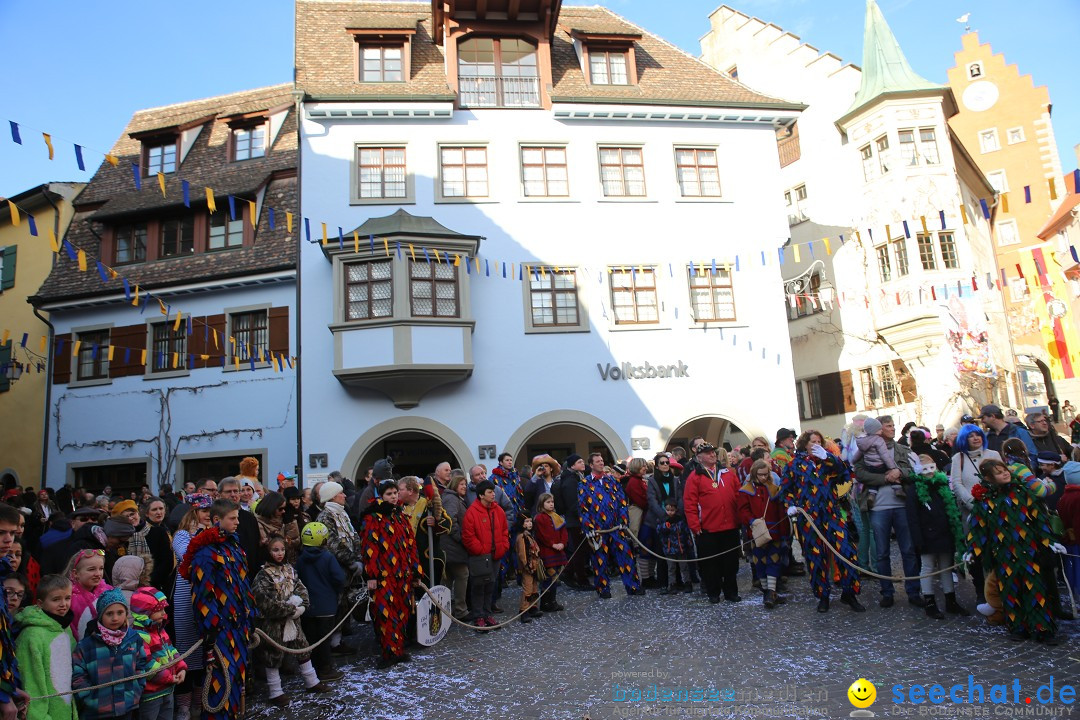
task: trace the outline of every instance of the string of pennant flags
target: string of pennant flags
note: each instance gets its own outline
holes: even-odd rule
[[[415,263],[422,257],[428,263],[444,263],[465,268],[466,273],[522,281],[526,278],[545,279],[549,272],[558,274],[574,270],[543,263],[509,262],[460,253],[395,241],[392,249],[386,237],[380,239],[383,256],[403,260],[406,254]],[[103,283],[120,280],[126,301],[144,313],[151,302],[156,302],[160,313],[178,330],[185,319],[189,336],[197,323],[207,334],[212,333],[217,348],[217,330],[176,308],[160,296],[144,289],[66,237],[58,238],[50,226],[48,233],[52,251],[58,255],[62,252],[85,273],[93,265]],[[301,223],[304,241],[328,247],[335,242],[341,251],[349,244],[359,254],[362,241],[355,229],[347,239],[342,226],[336,226],[336,239],[332,232],[333,224],[318,221],[318,231],[313,234],[311,217],[298,218],[290,211],[279,211],[267,204],[267,220],[270,231],[277,231],[280,225],[280,215],[284,215],[285,232],[291,236]],[[818,245],[828,256],[853,238],[861,245],[863,229],[859,228],[846,235],[787,244],[777,249],[777,260],[780,265],[786,264],[788,249],[795,264],[801,264],[804,250],[815,259]],[[842,292],[828,296],[820,292],[785,294],[792,308],[800,308],[807,302],[813,307],[841,307],[848,302],[860,302],[869,307],[872,297],[867,293]],[[717,274],[721,266],[729,277],[732,270],[740,273],[742,265],[755,261],[751,254],[735,254],[732,259],[688,263],[691,276]],[[939,295],[946,299],[953,295],[951,285],[923,285],[915,291],[894,292],[896,305],[938,300]],[[179,182],[183,204],[190,209],[192,183],[185,179],[157,172],[156,181],[163,197],[168,198],[169,184]],[[258,207],[256,201],[225,194],[231,220],[237,220],[240,203],[247,204],[249,222],[254,230],[258,221]],[[19,227],[25,217],[29,235],[37,237],[39,233],[34,214],[7,198],[12,224]],[[958,212],[935,211],[942,231],[949,229],[949,217],[965,225],[972,223],[964,202],[958,202]],[[1040,281],[1047,271],[1032,249],[1031,260],[1036,272],[1026,274],[1021,264],[1016,264],[1017,276],[1029,286]],[[904,237],[910,239],[913,225],[929,235],[930,219],[921,214],[916,221],[901,220]],[[978,292],[980,284],[973,275],[969,281],[956,281],[956,295],[963,297],[965,291]],[[241,354],[199,355],[205,363],[211,359],[225,366],[230,356],[237,367],[241,362]],[[286,363],[291,367],[297,358],[282,356],[258,360],[283,370]],[[72,142],[78,169],[86,171],[86,146]],[[218,212],[217,197],[212,187],[204,186],[206,205],[211,214]],[[12,142],[24,146],[21,124],[8,119]],[[606,274],[645,272],[645,266],[608,266]],[[41,132],[50,161],[56,158],[56,145],[51,133]],[[130,162],[134,190],[141,191],[143,179],[138,163]],[[110,165],[117,168],[122,161],[111,153],[94,150]],[[984,219],[991,219],[991,207],[985,199],[979,199],[979,209]],[[1057,177],[1046,179],[1051,199],[1058,198]],[[1080,192],[1080,168],[1072,172],[1073,192]],[[1010,193],[1002,193],[998,199],[1002,210],[1008,213]],[[377,252],[376,239],[370,234],[365,245],[373,255]],[[1008,282],[1006,270],[1001,268],[998,290],[1003,291]],[[986,290],[995,290],[994,277],[987,272],[985,283]],[[1023,187],[1025,204],[1032,202],[1031,185]],[[244,362],[255,368],[254,353],[244,352]],[[892,224],[884,224],[886,242],[893,240]],[[762,267],[768,264],[768,252],[761,250],[758,258]],[[1073,261],[1080,263],[1076,246],[1069,246]],[[874,228],[866,227],[865,231],[870,241],[874,243]],[[886,300],[888,294],[882,288],[880,300]],[[598,282],[603,283],[604,273],[597,273]],[[7,343],[9,333],[5,329],[3,345]],[[179,366],[179,358],[173,357],[173,367]],[[110,361],[115,350],[109,346]],[[668,273],[675,274],[670,263]],[[1062,179],[1062,190],[1068,191]],[[192,356],[189,367],[195,364]]]
[[[294,369],[299,362],[299,358],[286,353],[274,352],[262,347],[250,347],[247,343],[232,337],[228,338],[233,353],[185,353],[158,351],[114,345],[110,343],[93,343],[55,337],[51,348],[57,356],[67,352],[69,345],[71,358],[79,359],[83,351],[88,350],[92,361],[106,360],[111,363],[122,359],[124,365],[136,364],[146,367],[148,360],[154,363],[153,367],[158,370],[183,369],[198,369],[197,359],[202,362],[202,368],[220,365],[223,369],[232,364],[234,370],[249,369],[253,371],[262,366],[269,366],[276,372],[284,372],[285,368]],[[38,354],[38,359],[31,363],[19,363],[23,368],[33,370],[39,373],[45,371],[45,360]],[[30,345],[30,333],[22,332],[18,346],[35,355]],[[0,346],[6,346],[15,339],[9,329],[4,329],[0,338]],[[49,351],[49,341],[47,336],[41,335],[38,344],[41,355]],[[10,364],[17,361],[13,359],[0,365],[0,375],[6,373]],[[216,328],[210,328],[214,333],[214,348],[220,350]],[[179,330],[179,322],[175,320],[174,330]],[[188,327],[190,332],[191,319],[188,315]],[[226,345],[223,338],[220,345]]]

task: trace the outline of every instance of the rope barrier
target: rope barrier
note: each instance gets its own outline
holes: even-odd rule
[[[34,696],[29,698],[30,701],[45,700],[85,692],[91,692],[100,689],[155,675],[168,668],[184,660],[203,644],[203,640],[199,639],[186,651],[168,662],[149,671],[88,687],[75,689],[69,691],[59,692],[43,696]]]
[[[353,606],[344,614],[342,618],[327,634],[317,641],[306,647],[302,648],[289,648],[279,643],[262,630],[257,627],[255,632],[260,638],[281,652],[293,655],[301,655],[310,652],[329,639],[342,627],[352,614],[362,602],[369,599],[365,587],[361,592]]]
[[[541,598],[556,587],[571,560],[587,545],[581,542],[567,558],[567,562],[552,578],[527,609],[499,624],[480,627],[468,623],[454,616],[439,600],[423,582],[416,583],[451,622],[476,631],[494,631],[508,626],[539,605]],[[886,576],[868,570],[849,560],[827,539],[805,508],[794,506],[826,547],[839,559],[854,570],[874,578],[899,582],[936,576],[964,566],[963,562],[948,567],[918,576]],[[93,691],[152,676],[183,661],[202,645],[203,640],[199,639],[190,648],[167,663],[145,672],[88,687],[41,696],[29,697],[30,702]],[[290,648],[279,643],[258,627],[254,630],[258,640],[252,647],[264,641],[283,653],[298,655],[310,652],[329,639],[340,629],[362,602],[369,599],[366,588],[362,588],[356,601],[331,630],[317,641],[303,648]],[[591,531],[584,536],[590,539],[597,536],[624,531],[639,548],[660,560],[688,563],[709,560],[737,550],[742,551],[749,542],[744,541],[721,552],[701,558],[675,559],[658,554],[646,545],[624,523],[610,528]],[[203,687],[202,699],[204,708],[211,713],[220,712],[231,693],[231,680],[225,672],[225,690],[222,701],[217,707],[208,707],[211,675],[208,671]],[[1072,554],[1060,553],[1060,560],[1074,614],[1077,614],[1076,601],[1064,570],[1064,557],[1080,557]],[[211,649],[208,667],[216,661],[220,663],[216,649]],[[780,523],[769,524],[770,528]]]
[[[808,512],[803,507],[793,506],[803,515],[807,522],[821,541],[835,556],[853,569],[861,573],[878,579],[899,582],[910,580],[919,580],[942,574],[964,566],[963,562],[954,564],[949,567],[916,576],[887,576],[873,572],[861,567],[847,558],[827,539]]]
[[[221,660],[216,648],[211,648],[210,653],[210,657],[206,664],[206,673],[202,690],[202,706],[207,712],[212,714],[220,712],[228,701],[232,691],[232,682],[229,674],[226,670],[224,664]],[[224,690],[221,701],[215,706],[211,707],[209,703],[209,697],[211,690],[212,675],[210,668],[215,661],[221,666],[224,679]]]

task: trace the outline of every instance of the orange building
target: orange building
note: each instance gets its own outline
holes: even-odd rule
[[[948,82],[959,102],[960,112],[948,121],[998,194],[994,216],[994,239],[1000,279],[1005,279],[1003,290],[1018,373],[1018,394],[1026,407],[1049,404],[1056,409],[1057,400],[1080,398],[1080,368],[1077,363],[1080,339],[1062,266],[1066,265],[1055,243],[1048,243],[1037,236],[1066,194],[1058,152],[1051,121],[1051,104],[1048,88],[1035,85],[1030,75],[1021,75],[1016,65],[1007,64],[1003,54],[994,54],[989,44],[980,44],[977,32],[969,32],[962,37],[962,49],[955,54],[955,65],[948,70]]]

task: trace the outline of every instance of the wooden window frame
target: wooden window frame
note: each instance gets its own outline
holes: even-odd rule
[[[615,267],[609,268],[610,299],[612,310],[612,321],[617,326],[653,326],[660,325],[660,311],[658,275],[654,266],[638,268],[631,268]],[[617,306],[615,300],[616,290],[623,291],[629,290],[632,304]],[[650,306],[638,303],[638,292],[652,292],[654,303]],[[655,307],[655,320],[641,320],[641,311],[642,307]],[[633,319],[620,319],[616,307],[632,308]],[[616,287],[615,280],[616,273],[629,279],[629,285]],[[638,280],[639,275],[645,275],[652,278],[652,286],[641,286]]]
[[[944,269],[959,269],[960,266],[958,250],[955,239],[955,235],[953,231],[942,231],[938,233],[938,243],[942,259],[942,265]]]
[[[524,144],[519,146],[519,154],[521,169],[522,196],[529,198],[570,198],[568,164],[568,154],[566,145],[542,145]],[[561,194],[553,194],[550,189],[549,168],[557,168],[562,167],[565,178],[566,192]],[[526,168],[539,168],[542,174],[543,194],[529,194],[529,181],[526,177]],[[541,151],[542,160],[539,164],[526,162],[525,155],[527,151]],[[549,151],[559,151],[563,153],[563,163],[552,163],[547,160]]]
[[[717,273],[713,273],[711,265],[705,266],[702,273],[702,264],[688,266],[687,273],[690,305],[694,320],[697,324],[738,322],[737,306],[735,298],[733,271],[729,268],[717,267]],[[696,301],[694,290],[709,289],[709,304],[713,317],[709,318],[701,318],[699,311],[702,304]],[[716,296],[716,290],[728,289],[731,293],[731,317],[720,317],[720,311],[723,306],[717,303]],[[701,277],[708,277],[708,285],[695,285],[695,282],[701,282]],[[724,276],[725,272],[727,276],[725,281]]]
[[[723,197],[720,179],[718,150],[713,147],[684,146],[675,146],[676,178],[681,197],[686,198],[718,198]],[[693,168],[697,174],[697,180],[693,181],[698,185],[699,192],[695,194],[688,194],[682,175],[684,168]],[[702,168],[715,170],[716,176],[715,182],[716,186],[716,193],[704,193],[705,181],[702,180],[701,172]],[[694,164],[690,166],[679,162],[679,153],[693,152]],[[711,154],[713,159],[713,165],[702,165],[701,160],[701,153]]]
[[[410,48],[410,44],[404,41],[396,42],[378,42],[370,41],[366,42],[358,41],[356,50],[357,56],[357,82],[361,84],[395,84],[404,83],[409,79],[408,70],[409,64],[406,59],[407,52]],[[379,51],[379,79],[369,79],[365,77],[365,62],[364,51],[374,49]],[[402,78],[395,80],[386,78],[387,72],[393,72],[386,69],[387,60],[386,55],[386,50],[398,50],[401,54],[399,61],[401,66],[399,72]]]
[[[181,157],[180,134],[143,139],[141,143],[141,154],[140,159],[142,172],[142,176],[147,178],[155,177],[158,171],[150,168],[150,151],[155,148],[173,146],[174,154],[174,168],[169,171],[160,170],[166,175],[178,173]]]
[[[76,340],[82,342],[78,356],[72,364],[72,383],[108,381],[110,377],[108,350],[111,343],[111,327],[102,327],[90,330],[73,331]],[[87,359],[95,369],[91,375],[83,376],[82,371],[84,364],[84,352]],[[94,338],[98,339],[98,354],[96,359],[92,359]],[[100,341],[103,336],[104,342]]]
[[[461,287],[461,275],[459,267],[448,263],[415,261],[407,260],[409,309],[410,316],[414,318],[428,318],[438,320],[450,320],[462,318]],[[455,315],[441,315],[437,313],[438,300],[437,287],[441,284],[449,284],[451,280],[436,278],[437,267],[449,267],[454,275],[453,279],[455,310]],[[429,282],[431,289],[430,299],[432,304],[432,314],[417,313],[415,305],[416,297],[413,292],[413,284],[418,282]],[[413,274],[414,268],[426,268],[429,274],[425,277],[418,277]]]
[[[208,253],[224,252],[237,249],[253,243],[253,232],[250,228],[250,222],[248,218],[249,209],[247,205],[247,201],[237,198],[239,216],[235,221],[231,218],[227,205],[223,208],[219,208],[215,214],[206,213],[206,228],[203,234],[205,241],[202,251]],[[218,213],[222,213],[224,224],[226,243],[222,248],[212,248],[210,244],[214,221]],[[240,244],[229,244],[228,239],[230,235],[228,227],[230,222],[240,222]]]
[[[896,274],[896,279],[902,278],[910,274],[910,267],[908,251],[906,244],[906,238],[902,236],[899,238],[891,239],[889,242],[895,262]]]
[[[916,238],[919,254],[921,267],[925,271],[937,271],[937,262],[934,239],[932,233],[917,233]]]
[[[458,38],[454,43],[454,74],[458,92],[458,106],[464,108],[512,108],[537,109],[543,107],[547,99],[543,85],[548,76],[545,71],[547,67],[541,55],[542,44],[538,38],[527,35],[505,35],[488,32],[477,32]],[[460,45],[475,40],[490,40],[493,44],[492,76],[463,75],[461,71],[462,65]],[[519,41],[532,46],[536,72],[535,76],[523,75],[507,75],[504,70],[502,42],[511,40]],[[468,94],[485,95],[487,91],[478,90],[471,93],[461,90],[461,79],[489,78],[493,79],[494,103],[474,102],[464,102],[463,97]],[[507,97],[515,94],[506,92],[506,79],[529,80],[536,80],[536,102],[507,103]],[[523,84],[517,94],[524,97],[528,94]]]
[[[633,85],[629,68],[630,64],[630,48],[602,47],[589,48],[588,61],[589,82],[593,85],[614,86],[624,87]],[[622,69],[626,82],[612,82],[614,75],[612,71],[612,57],[621,58],[624,65]],[[594,62],[602,58],[607,81],[599,81],[594,71]]]
[[[403,202],[410,199],[410,182],[408,170],[408,154],[407,147],[403,144],[388,144],[383,146],[367,145],[357,145],[355,155],[355,199],[362,203]],[[362,194],[362,188],[364,184],[362,172],[363,167],[378,168],[380,191],[379,195],[366,196]],[[387,181],[386,177],[387,169],[400,167],[403,174],[402,179],[403,195],[388,195],[386,191]],[[364,152],[379,151],[380,161],[378,165],[363,165],[362,160]],[[396,163],[388,164],[386,160],[387,151],[400,151],[402,155],[402,161],[400,165]]]
[[[808,419],[816,419],[824,416],[819,378],[809,378],[803,381],[806,387]]]
[[[416,29],[396,28],[371,28],[355,29],[351,28],[346,31],[353,36],[353,68],[355,81],[359,84],[389,84],[406,83],[411,80],[411,54],[412,37],[416,34]],[[365,81],[363,77],[362,56],[362,48],[372,46],[383,48],[401,47],[402,53],[402,81]]]
[[[535,329],[571,329],[581,327],[580,299],[578,289],[576,270],[572,268],[562,269],[557,274],[553,267],[546,267],[541,275],[539,267],[530,267],[530,276],[527,282],[530,302],[527,309],[530,319],[530,326]],[[537,322],[533,312],[536,307],[532,301],[534,297],[547,295],[551,297],[552,322]],[[559,305],[557,301],[560,296],[570,296],[573,301],[571,305],[576,318],[570,322],[558,322],[558,315]],[[556,287],[556,276],[565,277],[568,273],[571,277],[572,285],[569,289]],[[537,286],[543,283],[543,287]]]
[[[270,150],[270,129],[268,119],[260,118],[252,122],[236,124],[230,127],[228,142],[228,155],[230,162],[242,162],[266,157]],[[262,154],[243,158],[238,157],[238,145],[237,134],[244,132],[251,133],[261,128],[264,132]],[[250,141],[249,143],[249,154],[250,152]]]
[[[645,160],[643,147],[630,145],[599,145],[598,150],[598,159],[600,175],[601,188],[604,198],[648,198],[648,189],[644,166]],[[608,192],[608,188],[604,178],[604,168],[618,168],[622,187],[624,192],[620,194],[613,194]],[[629,184],[626,173],[627,168],[640,168],[642,192],[638,194],[630,194],[628,190]],[[603,159],[603,151],[616,151],[620,154],[618,164],[605,163]],[[640,156],[640,164],[625,163],[625,152],[637,152]]]
[[[253,352],[262,349],[263,363],[269,362],[265,359],[270,351],[270,328],[269,307],[252,309],[238,309],[227,312],[227,336],[236,339],[236,354],[242,362],[249,363],[253,356],[259,364],[259,352]],[[239,317],[262,318],[262,327],[255,326],[241,329],[237,329],[237,321]],[[264,343],[260,344],[252,340],[241,340],[242,335],[247,337],[256,336],[261,331],[265,339]]]
[[[150,377],[162,377],[186,374],[189,372],[188,363],[188,340],[186,330],[186,324],[182,322],[179,329],[174,332],[173,327],[173,321],[148,322],[148,347],[146,367],[146,375]],[[169,349],[164,353],[164,367],[158,367],[159,351],[157,346],[160,341],[166,343]],[[175,351],[178,356],[177,368],[172,367],[172,355]],[[159,329],[163,329],[168,337],[161,339],[157,338]]]
[[[150,235],[150,223],[145,222],[130,223],[109,228],[112,241],[112,266],[118,266],[135,264],[147,262],[152,242]],[[133,250],[131,259],[121,260],[119,256],[119,236],[122,230],[132,232]],[[142,257],[138,258],[134,250],[135,230],[141,227],[144,234],[142,246]]]
[[[157,224],[157,237],[155,243],[157,250],[156,259],[168,259],[184,257],[189,257],[195,254],[196,240],[196,218],[194,214],[186,214],[160,220]],[[176,231],[178,235],[176,242],[176,252],[170,253],[165,253],[167,241],[166,231],[170,223],[176,223]],[[183,228],[185,223],[190,223],[191,241],[191,249],[185,253],[182,246]]]
[[[884,283],[889,282],[893,279],[893,275],[891,263],[890,243],[884,243],[875,247],[875,253],[878,261],[879,277],[880,282]]]
[[[344,300],[343,317],[343,322],[356,322],[379,321],[394,318],[395,291],[394,284],[395,265],[393,259],[370,258],[368,259],[343,263]],[[373,282],[385,282],[382,280],[372,281],[370,270],[368,270],[368,276],[365,280],[352,282],[349,279],[349,268],[360,265],[370,266],[377,263],[384,263],[390,267],[390,275],[388,279],[390,286],[390,313],[386,315],[373,315],[371,311],[373,299],[371,289]],[[363,317],[353,317],[351,313],[350,288],[361,285],[365,286],[368,306],[368,314]]]
[[[487,144],[440,144],[437,149],[438,172],[436,200],[442,202],[455,202],[486,201],[491,198],[491,184],[490,161]],[[460,167],[462,171],[463,195],[447,195],[445,191],[446,187],[445,170],[448,166],[443,159],[443,153],[448,150],[460,150],[462,154],[462,164],[452,164],[448,167]],[[469,194],[468,168],[481,166],[475,163],[470,164],[468,160],[469,151],[483,150],[484,154],[485,184],[485,195]]]

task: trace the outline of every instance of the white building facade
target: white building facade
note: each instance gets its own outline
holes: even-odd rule
[[[711,30],[701,40],[704,59],[716,68],[733,73],[748,87],[807,105],[794,130],[777,138],[791,240],[783,270],[801,421],[836,435],[855,413],[892,414],[899,422],[954,425],[962,414],[992,400],[1008,405],[1007,378],[1013,369],[989,227],[980,199],[992,209],[994,191],[945,123],[957,110],[950,90],[921,79],[910,68],[873,0],[867,6],[864,69],[817,50],[776,26],[723,5],[710,16]]]
[[[776,127],[792,124],[801,107],[750,91],[605,9],[559,7],[549,2],[491,3],[478,14],[435,11],[427,3],[297,3],[297,88],[305,93],[300,134],[302,217],[312,242],[301,242],[301,449],[310,480],[338,466],[350,477],[389,455],[400,472],[428,473],[443,459],[465,468],[478,461],[494,467],[496,453],[508,451],[520,465],[539,453],[647,457],[699,434],[714,442],[774,431],[797,422],[778,251],[787,238],[775,145]]]

